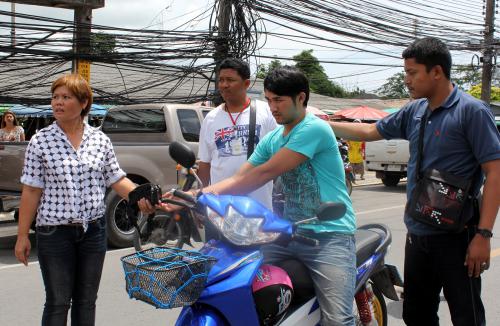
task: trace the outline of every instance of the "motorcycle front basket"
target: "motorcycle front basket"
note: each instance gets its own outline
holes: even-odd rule
[[[134,253],[121,258],[125,274],[126,288],[130,298],[134,298],[150,304],[157,308],[168,309],[194,304],[204,289],[208,274],[216,259],[202,254],[198,252],[174,248],[157,247]]]

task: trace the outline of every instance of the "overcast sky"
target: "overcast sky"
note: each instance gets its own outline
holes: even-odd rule
[[[93,11],[93,24],[138,29],[144,28],[163,29],[167,30],[175,28],[190,20],[190,23],[181,29],[199,29],[206,28],[207,21],[192,21],[199,13],[213,5],[213,0],[105,0],[105,7]],[[260,51],[260,55],[277,55],[281,57],[291,57],[306,49],[314,49],[313,54],[321,60],[359,62],[378,62],[376,63],[402,65],[402,60],[387,58],[376,58],[372,55],[365,52],[357,52],[328,49],[321,45],[315,46],[300,44],[277,38],[268,38],[264,48]],[[385,82],[387,78],[402,70],[402,68],[390,68],[354,65],[323,64],[328,76],[348,89],[360,88],[369,91],[373,91]],[[69,20],[74,19],[72,10],[22,5],[16,4],[16,12]],[[285,31],[284,28],[270,25],[266,25],[267,30],[275,32]],[[0,2],[0,10],[10,11],[10,3]],[[470,55],[453,59],[457,62],[470,62]],[[254,72],[256,63],[268,63],[271,59],[260,59],[259,62],[252,61],[252,68]],[[399,57],[401,51],[387,48],[387,51]],[[373,45],[365,44],[359,46],[366,49],[373,49]],[[6,20],[7,16],[0,16],[0,20]],[[357,76],[350,75],[362,74]]]

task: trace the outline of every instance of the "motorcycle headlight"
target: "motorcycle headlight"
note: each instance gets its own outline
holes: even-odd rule
[[[218,228],[223,233],[224,237],[234,244],[242,246],[249,245],[263,244],[274,241],[279,235],[279,233],[271,232],[265,232],[259,231],[263,222],[263,218],[249,218],[242,215],[230,205],[224,217],[222,217],[216,212],[207,207],[207,215],[212,224]]]

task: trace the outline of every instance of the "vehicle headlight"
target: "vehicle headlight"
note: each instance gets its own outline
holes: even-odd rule
[[[234,244],[243,246],[248,245],[262,244],[274,241],[279,235],[279,233],[273,232],[263,232],[260,230],[264,219],[252,217],[253,218],[246,217],[242,215],[231,206],[229,206],[224,217],[222,217],[216,212],[207,207],[207,215],[212,224],[217,227],[228,240]]]

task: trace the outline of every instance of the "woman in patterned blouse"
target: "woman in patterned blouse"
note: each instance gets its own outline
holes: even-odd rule
[[[0,137],[0,141],[17,141],[17,142],[25,140],[25,136],[23,128],[19,125],[16,117],[14,113],[10,111],[6,111],[3,115],[1,122]]]
[[[15,248],[15,253],[18,260],[27,266],[31,245],[28,236],[30,226],[36,216],[36,235],[39,261],[46,292],[46,300],[42,318],[42,325],[66,325],[68,311],[71,306],[71,315],[72,325],[95,325],[95,305],[106,249],[106,222],[104,216],[104,196],[109,186],[126,200],[129,193],[135,186],[120,168],[116,159],[110,139],[98,129],[89,126],[84,119],[89,112],[92,102],[92,92],[87,82],[77,74],[63,76],[54,81],[51,88],[52,96],[51,105],[56,122],[41,130],[31,139],[26,151],[25,162],[21,179],[23,185],[19,216],[18,236]],[[144,213],[150,213],[142,200],[138,205]]]

